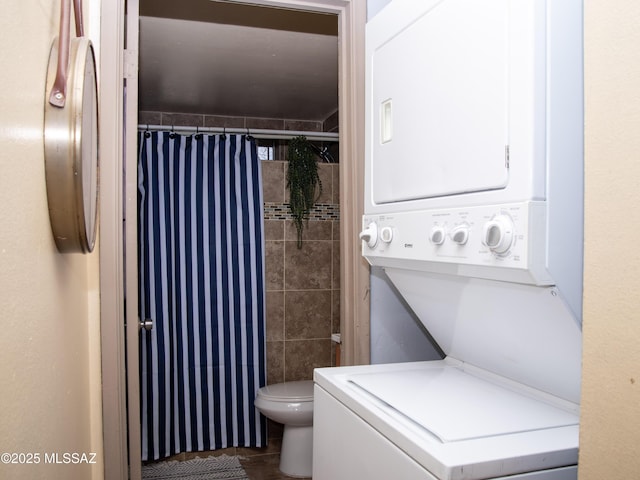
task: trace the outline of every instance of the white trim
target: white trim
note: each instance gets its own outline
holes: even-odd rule
[[[126,78],[126,89],[124,97],[124,125],[126,129],[124,135],[124,168],[125,172],[124,199],[124,238],[124,252],[128,252],[124,259],[126,311],[125,310],[126,327],[127,374],[128,418],[128,436],[129,480],[137,480],[141,479],[141,438],[140,415],[139,350],[138,286],[137,229],[138,220],[137,149],[138,83],[137,67],[139,54],[139,0],[125,0],[127,4],[126,24],[124,25],[126,42],[125,49],[122,53],[122,78]]]
[[[101,346],[102,360],[103,446],[104,479],[127,479],[127,432],[125,342],[123,329],[124,319],[124,301],[122,225],[122,129],[123,121],[121,105],[123,94],[121,75],[123,41],[124,0],[112,2],[100,1],[100,18],[101,24],[98,56],[99,90],[100,159],[100,212],[99,223]]]

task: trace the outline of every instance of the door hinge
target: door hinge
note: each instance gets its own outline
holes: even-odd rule
[[[137,51],[133,51],[125,48],[123,58],[123,75],[125,79],[133,78],[137,77],[138,61]]]
[[[505,145],[505,168],[508,169],[509,169],[510,165],[510,152],[509,145]]]

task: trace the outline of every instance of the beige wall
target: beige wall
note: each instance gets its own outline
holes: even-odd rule
[[[0,339],[0,452],[40,454],[39,464],[22,465],[0,464],[0,478],[23,479],[82,479],[101,478],[101,436],[99,320],[98,311],[97,253],[90,256],[58,254],[51,235],[47,206],[42,136],[45,77],[50,46],[58,25],[59,2],[26,0],[17,2],[3,2],[0,24],[0,143],[0,320],[3,324]],[[97,452],[97,465],[63,465],[45,464],[44,454]]]
[[[582,409],[579,472],[581,480],[626,479],[640,478],[640,183],[640,2],[633,0],[610,2],[602,0],[585,0],[585,60],[586,154],[584,334]]]

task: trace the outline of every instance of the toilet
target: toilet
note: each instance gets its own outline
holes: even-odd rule
[[[254,404],[257,409],[268,418],[284,425],[279,470],[290,477],[311,477],[312,471],[312,465],[313,385],[313,381],[298,381],[267,385],[258,390]]]

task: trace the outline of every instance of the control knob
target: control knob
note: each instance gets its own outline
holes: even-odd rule
[[[502,214],[496,216],[485,224],[483,228],[483,243],[493,252],[497,254],[503,254],[509,251],[512,245],[514,237],[514,225],[512,219],[507,215]]]
[[[468,239],[469,233],[469,226],[465,224],[457,226],[452,230],[450,235],[452,240],[457,244],[462,245],[466,244]]]
[[[359,235],[360,239],[366,242],[367,246],[372,249],[376,246],[378,239],[378,228],[376,222],[371,222]]]
[[[380,240],[386,243],[391,243],[391,242],[393,238],[393,231],[392,227],[386,226],[387,227],[383,227],[380,231]]]
[[[431,230],[429,237],[430,242],[435,245],[440,245],[444,242],[445,238],[445,232],[446,234],[444,227],[440,226],[434,226]]]

